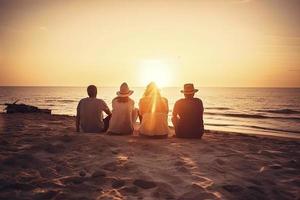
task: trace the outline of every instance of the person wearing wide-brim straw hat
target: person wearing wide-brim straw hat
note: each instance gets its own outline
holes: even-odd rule
[[[128,84],[125,82],[121,84],[120,89],[117,93],[116,93],[118,97],[128,97],[133,94],[134,91],[129,89]]]
[[[189,83],[184,85],[184,89],[180,91],[182,92],[180,93],[189,94],[194,94],[199,91],[197,90],[199,89],[195,89],[193,84]]]
[[[184,85],[184,89],[180,92],[184,94],[185,98],[179,100],[175,103],[172,115],[172,122],[174,126],[175,130],[175,133],[176,137],[185,138],[201,138],[204,132],[203,118],[203,114],[204,110],[202,100],[194,97],[195,93],[197,93],[199,89],[195,89],[193,83],[189,83]]]
[[[129,89],[129,85],[125,82],[120,85],[120,90],[116,92],[117,96],[117,97],[113,99],[112,104],[112,114],[108,130],[108,134],[125,135],[132,134],[134,130],[134,124],[136,120],[138,115],[138,111],[137,110],[134,106],[134,102],[130,97],[133,93],[134,91]]]

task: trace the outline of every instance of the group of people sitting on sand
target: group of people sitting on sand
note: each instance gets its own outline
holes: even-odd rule
[[[135,102],[129,97],[134,93],[129,88],[127,83],[122,83],[116,97],[112,101],[112,112],[108,107],[104,100],[96,98],[97,94],[97,88],[93,85],[88,86],[87,91],[89,97],[80,100],[77,107],[76,128],[77,132],[87,132],[96,133],[105,132],[110,135],[128,135],[133,134],[135,121],[139,118],[140,122],[140,126],[138,130],[139,135],[154,138],[167,138],[169,133],[168,120],[168,111],[169,113],[168,100],[162,96],[159,89],[152,81],[147,87],[142,97],[139,102],[139,108],[135,108]],[[182,138],[201,138],[204,132],[203,117],[203,104],[201,99],[193,97],[198,90],[194,88],[193,84],[189,83],[184,85],[184,89],[180,91],[184,94],[184,98],[180,99],[175,104],[172,113],[172,120],[175,130],[175,136]],[[106,113],[107,117],[102,116]]]

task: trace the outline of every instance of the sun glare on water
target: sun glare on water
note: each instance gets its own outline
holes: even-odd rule
[[[165,63],[159,60],[145,60],[144,62],[143,60],[140,66],[140,76],[141,82],[143,85],[147,85],[149,83],[153,81],[160,87],[165,87],[170,85],[171,77],[172,74],[170,69],[168,65]]]

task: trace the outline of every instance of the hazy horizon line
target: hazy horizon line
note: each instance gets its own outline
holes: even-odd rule
[[[283,89],[300,89],[300,86],[291,87],[287,87],[269,86],[199,86],[195,85],[195,87],[202,88],[259,88],[264,89],[262,88],[278,89],[282,88]],[[86,85],[87,86],[65,85],[67,86],[59,85],[0,85],[0,87],[41,87],[39,88],[46,87],[55,87],[59,88],[60,87],[81,88],[85,88],[88,86]],[[97,87],[102,88],[117,88],[120,86],[102,86],[96,85]],[[159,87],[162,88],[181,88],[184,86],[165,86],[163,87]],[[144,88],[147,86],[131,86],[129,87],[136,88]]]

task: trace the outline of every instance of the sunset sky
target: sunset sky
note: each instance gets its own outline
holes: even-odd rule
[[[41,86],[84,86],[90,84],[94,84],[102,86],[118,86],[121,82],[126,81],[133,86],[143,86],[152,79],[163,86],[180,86],[186,82],[192,82],[198,86],[251,87],[300,87],[300,0],[159,0],[122,0],[118,1],[110,0],[93,0],[89,1],[81,0],[0,0],[0,85]]]

